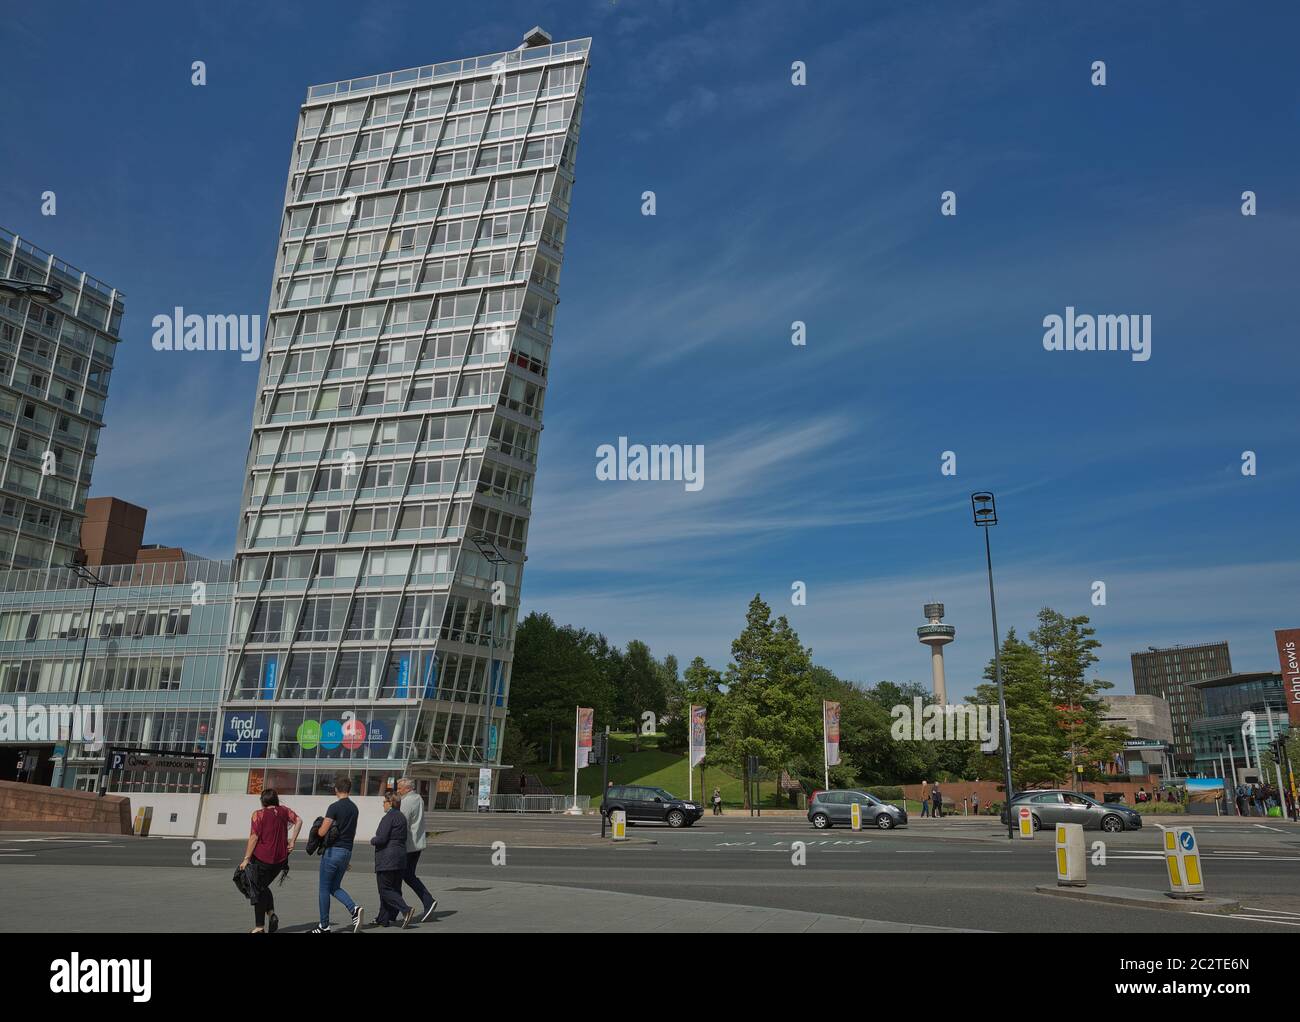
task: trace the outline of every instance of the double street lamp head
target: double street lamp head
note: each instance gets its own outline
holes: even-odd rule
[[[979,527],[986,527],[995,526],[998,522],[996,511],[995,499],[992,492],[982,491],[971,494],[971,499],[975,524]]]
[[[28,297],[32,300],[41,304],[55,304],[63,298],[64,292],[58,285],[33,282],[11,278],[0,278],[0,296],[15,297]]]

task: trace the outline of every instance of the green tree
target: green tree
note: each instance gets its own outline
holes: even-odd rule
[[[1054,786],[1064,770],[1066,745],[1059,723],[1054,701],[1044,673],[1042,660],[1033,647],[1019,639],[1011,627],[1002,643],[1000,655],[1007,713],[1012,733],[1012,784],[1018,790],[1038,786]],[[983,675],[989,682],[978,686],[973,702],[994,706],[998,704],[994,662],[990,660]],[[982,778],[1001,780],[1001,755],[984,757],[973,763]]]
[[[1129,736],[1127,729],[1108,724],[1104,719],[1105,704],[1100,694],[1114,687],[1111,683],[1095,677],[1088,679],[1088,672],[1099,659],[1095,651],[1101,647],[1086,615],[1068,617],[1050,608],[1042,608],[1038,615],[1038,627],[1029,633],[1030,640],[1043,665],[1044,679],[1055,705],[1059,724],[1066,740],[1069,760],[1069,776],[1096,780],[1102,776],[1100,765],[1108,764],[1121,749]]]
[[[547,748],[555,770],[563,767],[565,752],[572,749],[576,706],[591,706],[599,719],[608,719],[613,705],[613,693],[602,667],[601,653],[609,648],[603,637],[568,626],[557,626],[549,615],[533,612],[518,626],[511,680],[510,721],[523,743],[538,749]]]
[[[820,738],[820,704],[812,676],[811,651],[803,646],[784,615],[773,621],[770,609],[757,594],[748,607],[745,627],[732,645],[732,660],[726,671],[726,693],[718,709],[718,734],[724,759],[739,766],[745,785],[746,806],[749,799],[748,757],[756,755],[765,767],[774,770],[786,769],[797,756],[810,756]]]

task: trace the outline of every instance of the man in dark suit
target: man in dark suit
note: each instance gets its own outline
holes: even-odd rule
[[[415,909],[407,905],[401,895],[401,880],[407,864],[406,849],[408,826],[395,793],[386,793],[384,799],[385,813],[371,842],[375,849],[375,868],[381,907],[376,917],[377,924],[386,926],[399,921],[402,928],[407,928],[415,913]]]

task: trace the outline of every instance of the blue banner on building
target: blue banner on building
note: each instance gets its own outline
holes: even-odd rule
[[[410,660],[412,656],[408,653],[400,654],[397,661],[397,676],[394,697],[401,699],[408,698]]]
[[[437,681],[437,666],[436,657],[430,654],[426,654],[426,666],[424,684],[423,698],[431,699],[436,697]]]
[[[267,700],[274,700],[276,689],[277,663],[276,656],[267,657],[264,668],[264,674],[260,697]]]
[[[261,711],[233,710],[226,713],[222,722],[221,756],[232,758],[264,758],[268,753],[269,713]]]

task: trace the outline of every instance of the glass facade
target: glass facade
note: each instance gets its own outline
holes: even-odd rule
[[[233,561],[192,560],[97,567],[96,574],[108,584],[93,592],[74,572],[65,568],[0,572],[0,705],[72,705],[81,675],[77,706],[102,706],[105,744],[189,752],[213,752],[230,616]],[[201,792],[202,777],[190,774],[123,775],[112,780],[109,791]],[[2,736],[0,742],[5,747],[2,776],[12,779],[14,752],[25,749],[34,761],[27,780],[50,783],[52,742],[35,741],[19,736]],[[63,786],[93,791],[104,755],[71,742]]]
[[[0,278],[59,287],[63,297],[49,305],[27,296],[0,292],[0,568],[57,567],[71,562],[77,549],[123,310],[121,293],[0,227]]]
[[[1205,715],[1192,723],[1191,736],[1196,771],[1214,776],[1221,772],[1220,765],[1228,762],[1229,757],[1243,766],[1247,760],[1246,740],[1250,741],[1249,758],[1253,763],[1270,740],[1269,718],[1271,714],[1273,734],[1282,735],[1289,731],[1286,695],[1280,672],[1228,675],[1198,685],[1205,705]],[[1242,716],[1247,713],[1254,713],[1254,727],[1252,733]]]
[[[435,808],[459,807],[483,766],[499,767],[520,583],[586,74],[588,41],[580,39],[311,88],[302,108],[290,166],[237,542],[236,585],[215,791],[254,793],[265,785],[301,793],[327,793],[336,774],[351,773],[355,790],[372,791],[402,771],[422,778]]]

